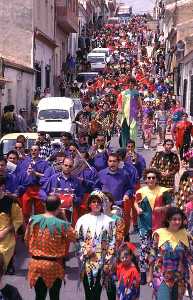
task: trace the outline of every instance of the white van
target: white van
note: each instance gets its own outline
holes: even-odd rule
[[[87,60],[91,65],[91,70],[94,71],[103,71],[105,69],[107,64],[106,55],[105,53],[96,53],[90,52],[87,56]]]
[[[75,132],[75,126],[73,122],[75,117],[75,113],[74,102],[72,99],[64,97],[48,97],[50,98],[45,98],[41,99],[38,105],[37,120],[37,131],[39,132],[43,131],[49,133],[52,137],[56,137],[55,138],[60,136],[61,132],[69,132],[72,134],[76,133]]]
[[[106,61],[109,63],[111,60],[111,56],[110,49],[108,48],[102,48],[98,47],[100,48],[95,48],[90,52],[93,53],[105,53],[106,57]]]

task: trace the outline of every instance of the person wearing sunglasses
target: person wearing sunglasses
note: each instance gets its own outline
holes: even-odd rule
[[[44,206],[40,199],[39,195],[40,185],[40,179],[43,177],[46,170],[49,166],[48,161],[44,160],[39,157],[40,149],[38,145],[33,145],[30,150],[30,155],[23,160],[17,167],[17,176],[19,177],[19,181],[17,191],[20,196],[20,200],[22,205],[22,210],[24,218],[24,222],[27,224],[32,213],[32,201],[34,205],[34,210],[35,214],[42,213],[44,212]]]
[[[41,186],[48,182],[49,178],[54,175],[62,172],[62,166],[65,158],[65,154],[63,152],[59,152],[54,155],[56,156],[53,156],[51,162],[50,160],[51,165],[46,169],[44,174],[43,177],[40,178],[40,184]]]
[[[79,213],[79,206],[82,200],[83,196],[82,188],[80,180],[75,176],[72,175],[73,165],[74,167],[74,162],[73,158],[69,157],[65,157],[63,161],[62,166],[62,171],[51,176],[41,187],[39,194],[42,201],[45,201],[50,193],[56,193],[56,191],[60,191],[60,196],[68,194],[72,196],[72,201],[74,205],[73,220],[74,224],[77,220]]]
[[[170,193],[170,188],[163,187],[159,185],[160,177],[160,173],[156,169],[150,168],[145,171],[144,176],[144,180],[146,181],[146,185],[139,189],[136,193],[135,204],[134,203],[138,216],[138,230],[140,241],[140,254],[139,263],[141,274],[141,284],[146,284],[147,259],[152,239],[152,232],[162,227],[162,223],[165,217],[166,211],[168,207],[170,207],[172,200]]]

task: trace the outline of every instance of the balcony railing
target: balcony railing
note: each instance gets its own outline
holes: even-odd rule
[[[78,32],[78,15],[77,0],[70,0],[70,2],[66,0],[56,0],[56,15],[58,24],[68,33],[75,32],[73,33]]]

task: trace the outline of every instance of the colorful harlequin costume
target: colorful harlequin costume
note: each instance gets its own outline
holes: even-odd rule
[[[147,266],[147,259],[150,247],[151,241],[151,235],[153,231],[162,227],[162,223],[165,217],[165,211],[164,207],[170,204],[172,200],[169,193],[170,189],[157,185],[154,189],[150,189],[148,186],[144,186],[136,192],[136,201],[138,205],[143,211],[138,217],[138,223],[140,242],[140,266],[141,272],[146,272]],[[161,207],[164,209],[159,212],[155,210],[159,207]]]
[[[160,228],[154,232],[153,237],[153,245],[150,253],[149,262],[153,267],[153,286],[155,295],[157,300],[177,300],[182,300],[186,289],[186,284],[189,278],[189,266],[193,266],[193,241],[191,235],[190,237],[184,228],[175,233],[170,232],[167,228]]]
[[[42,278],[45,284],[50,289],[54,283],[56,279],[64,280],[64,274],[63,259],[66,254],[65,248],[67,241],[75,239],[75,235],[74,231],[70,225],[66,222],[58,218],[54,217],[46,217],[43,215],[34,215],[31,219],[28,225],[25,238],[30,253],[32,257],[29,264],[28,279],[31,287],[34,287],[38,279],[38,278]]]
[[[184,154],[189,150],[191,141],[191,137],[193,134],[193,127],[191,122],[189,121],[185,121],[181,120],[183,121],[178,122],[176,127],[176,131],[175,136],[176,134],[176,145],[177,149],[179,149],[180,153],[180,157],[182,161],[184,158]]]
[[[90,213],[81,217],[78,221],[75,228],[78,236],[78,247],[80,266],[80,274],[83,281],[87,280],[90,288],[97,284],[101,286],[108,282],[111,268],[114,263],[114,256],[116,241],[116,228],[115,224],[112,219],[108,216],[102,213],[96,216]]]
[[[175,180],[175,175],[180,169],[180,162],[177,154],[173,152],[167,153],[163,151],[159,151],[161,152],[156,152],[156,153],[151,162],[150,167],[155,168],[161,172],[166,172],[167,170],[170,174],[167,176],[161,176],[160,185],[166,187],[170,188],[174,188]]]
[[[129,267],[124,265],[123,263],[119,263],[117,267],[117,271],[118,287],[117,289],[118,299],[123,300],[134,300],[139,298],[140,292],[140,275],[138,271],[134,265],[130,266]]]
[[[180,179],[178,191],[176,195],[176,204],[180,209],[184,209],[186,204],[189,200],[190,196],[191,198],[193,194],[193,188],[192,190],[193,184],[193,169],[188,169],[190,170],[185,171],[182,175]]]

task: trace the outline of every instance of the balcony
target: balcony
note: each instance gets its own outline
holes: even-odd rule
[[[77,0],[70,0],[70,2],[69,2],[66,0],[56,0],[56,16],[58,25],[67,33],[74,33],[78,32],[78,21],[77,4]]]

